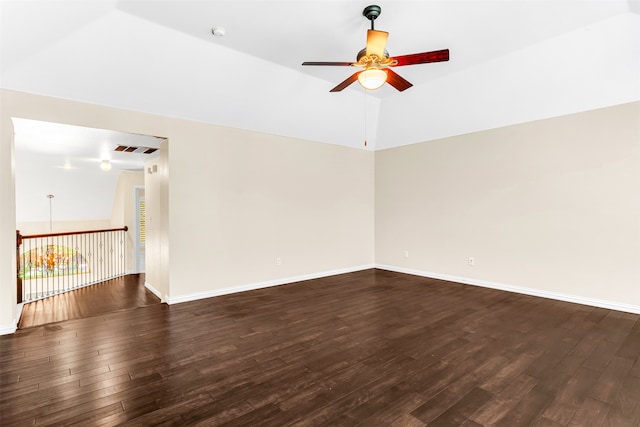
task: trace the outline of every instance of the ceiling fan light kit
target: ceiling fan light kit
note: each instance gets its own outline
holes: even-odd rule
[[[449,61],[449,49],[391,57],[386,49],[386,44],[389,32],[374,30],[374,21],[381,13],[381,6],[371,5],[365,8],[362,13],[371,23],[371,29],[367,31],[367,40],[366,47],[359,52],[355,62],[303,62],[302,66],[356,66],[364,68],[364,70],[356,72],[331,90],[330,92],[339,92],[357,80],[367,90],[374,90],[379,88],[386,82],[399,91],[404,91],[413,85],[408,81],[393,71],[390,67],[410,65],[434,62]]]
[[[367,69],[363,71],[358,74],[358,81],[365,89],[370,90],[374,90],[379,88],[386,82],[387,78],[387,74],[384,70],[377,68],[372,67]]]

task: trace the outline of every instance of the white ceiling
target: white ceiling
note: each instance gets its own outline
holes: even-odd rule
[[[111,218],[114,196],[119,176],[121,171],[142,171],[145,162],[156,157],[159,153],[144,154],[138,150],[134,152],[119,152],[114,150],[117,146],[159,148],[162,139],[157,137],[22,119],[14,117],[15,146],[16,214],[18,223],[48,221],[51,207],[54,222],[105,219]],[[101,171],[100,164],[107,159],[113,167],[108,171]],[[46,195],[54,195],[51,206]]]
[[[639,100],[640,96],[640,14],[637,0],[551,0],[335,1],[198,1],[186,0],[126,1],[106,0],[55,1],[1,0],[0,85],[5,88],[347,146],[362,148],[365,137],[369,142],[367,149],[381,149]],[[303,61],[351,61],[364,45],[369,22],[362,16],[362,9],[373,2],[383,8],[375,28],[391,32],[387,47],[392,56],[448,48],[452,51],[449,62],[400,67],[395,70],[415,85],[401,94],[388,86],[366,95],[356,83],[339,94],[328,91],[355,70],[347,67],[301,67]],[[223,26],[228,33],[221,39],[210,35],[213,26]]]
[[[159,152],[143,154],[140,149],[134,152],[114,151],[117,146],[134,147],[159,148],[162,138],[146,135],[141,135],[55,123],[51,123],[33,120],[14,118],[13,120],[17,152],[32,159],[37,155],[45,159],[60,159],[57,163],[49,162],[55,167],[70,169],[99,170],[102,161],[109,161],[115,171],[129,170],[134,171],[141,171],[145,161],[157,156]]]

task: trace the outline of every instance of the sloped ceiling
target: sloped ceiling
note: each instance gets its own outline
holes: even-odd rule
[[[640,100],[640,16],[637,1],[618,0],[410,1],[376,1],[383,8],[375,28],[391,32],[387,47],[391,56],[447,48],[452,52],[450,62],[409,66],[395,69],[415,86],[401,94],[388,86],[366,94],[356,83],[340,94],[328,91],[355,70],[345,67],[301,67],[302,61],[351,61],[364,45],[369,22],[362,16],[362,9],[373,1],[101,1],[42,1],[2,0],[1,5],[0,85],[4,88],[177,117],[357,148],[381,149],[623,103]],[[216,39],[210,34],[212,26],[224,26],[227,36]]]

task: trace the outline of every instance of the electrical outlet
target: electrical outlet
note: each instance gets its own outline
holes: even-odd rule
[[[403,254],[405,258],[408,258],[409,256],[409,252],[408,250],[404,250]]]
[[[277,257],[276,260],[276,265],[281,265],[282,263],[282,259],[279,257]]]
[[[469,257],[468,260],[468,264],[469,266],[473,266],[475,265],[475,261],[474,257]]]

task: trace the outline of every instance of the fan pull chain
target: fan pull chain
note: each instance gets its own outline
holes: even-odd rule
[[[364,95],[363,100],[364,98],[364,145],[366,148],[368,144],[367,141],[367,97],[366,99],[367,93],[367,89],[363,89]]]

